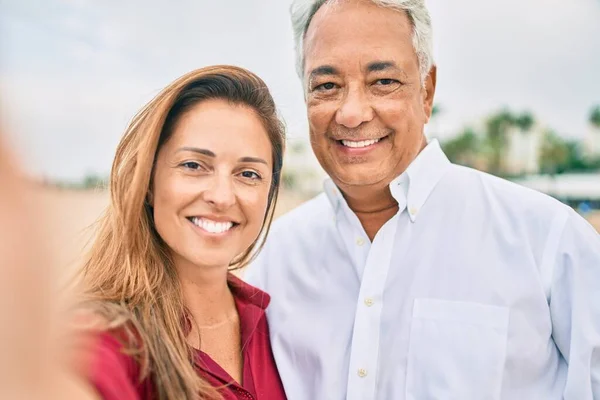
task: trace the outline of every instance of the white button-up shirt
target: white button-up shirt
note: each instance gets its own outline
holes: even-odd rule
[[[565,205],[545,195],[477,171],[449,163],[436,140],[431,142],[402,175],[390,184],[392,194],[399,204],[399,212],[380,229],[372,243],[335,185],[329,180],[324,193],[275,221],[264,250],[246,273],[246,280],[270,293],[273,298],[267,311],[274,354],[289,400],[359,399],[406,400],[426,399],[461,400],[554,400],[600,400],[600,235],[581,217]]]

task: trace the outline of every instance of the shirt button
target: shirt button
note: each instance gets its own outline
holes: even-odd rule
[[[369,307],[370,307],[374,304],[374,300],[372,298],[368,297],[364,299],[364,304]]]
[[[412,206],[409,210],[409,214],[412,216],[414,216],[418,211],[418,209],[413,207]]]
[[[362,378],[366,377],[367,375],[367,370],[362,368],[358,369],[358,376]]]
[[[360,246],[364,245],[364,239],[363,239],[359,237],[359,238],[356,239],[356,243],[359,247]]]

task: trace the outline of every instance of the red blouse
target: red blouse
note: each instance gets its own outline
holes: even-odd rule
[[[230,274],[229,284],[234,296],[240,318],[243,355],[243,385],[236,383],[231,376],[205,353],[201,351],[196,351],[195,368],[199,375],[216,387],[227,386],[219,391],[225,400],[243,399],[248,400],[285,400],[286,396],[276,367],[271,348],[265,310],[270,300],[269,295],[254,287],[247,284]],[[140,370],[139,365],[132,356],[123,353],[121,344],[111,333],[104,333],[99,338],[94,351],[90,381],[104,400],[140,400],[156,398],[153,384],[149,378],[139,382]]]

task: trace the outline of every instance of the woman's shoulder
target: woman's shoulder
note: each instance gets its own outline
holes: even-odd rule
[[[71,332],[75,337],[84,339],[88,343],[95,343],[95,346],[123,349],[141,347],[141,337],[131,317],[131,312],[123,307],[113,304],[104,302],[91,305],[86,305],[74,311],[71,316],[70,323]],[[91,337],[95,340],[90,341]]]
[[[87,310],[79,313],[73,321],[75,333],[78,363],[86,368],[84,372],[88,380],[102,398],[106,400],[119,399],[131,400],[145,398],[144,394],[152,390],[149,380],[145,378],[141,365],[143,348],[139,333],[132,322],[126,320],[116,319],[101,312]]]
[[[127,335],[122,329],[98,332],[93,339],[92,350],[89,355],[88,371],[89,381],[104,400],[123,399],[130,400],[146,398],[145,393],[151,392],[150,381],[143,377],[138,358],[132,352],[126,341]]]

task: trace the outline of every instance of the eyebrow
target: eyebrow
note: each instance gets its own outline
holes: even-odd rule
[[[328,65],[325,65],[317,67],[310,72],[309,76],[309,80],[319,76],[335,75],[339,73],[337,69],[332,66]]]
[[[392,69],[396,70],[400,72],[404,72],[395,62],[391,61],[376,61],[368,64],[366,68],[367,72],[376,72],[388,70]],[[335,67],[328,65],[324,65],[316,68],[311,71],[309,75],[309,80],[314,78],[318,76],[323,76],[336,75],[340,73]]]
[[[383,71],[391,69],[394,69],[403,72],[402,69],[397,66],[397,64],[392,61],[375,61],[377,62],[372,62],[368,64],[366,70],[369,72],[374,72]]]
[[[210,150],[194,147],[182,147],[175,152],[177,153],[187,151],[196,153],[204,155],[212,158],[216,158],[216,154]],[[247,157],[241,157],[237,162],[250,163],[259,163],[263,164],[268,165],[267,161],[261,158],[255,157],[245,156]]]
[[[264,159],[256,157],[243,157],[238,160],[239,162],[248,163],[261,163],[267,165],[268,165],[267,161],[264,160]]]
[[[175,152],[177,153],[187,151],[196,153],[211,157],[217,157],[215,153],[207,149],[205,149],[194,147],[182,147]]]

